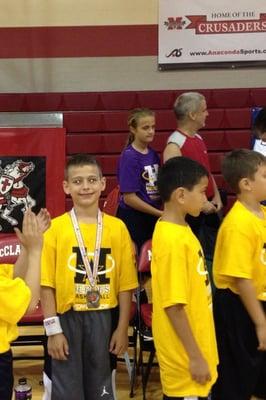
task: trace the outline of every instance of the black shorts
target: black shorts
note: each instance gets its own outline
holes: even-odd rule
[[[254,324],[248,314],[239,296],[227,289],[217,289],[214,295],[214,317],[216,330],[218,351],[219,355],[218,378],[212,390],[212,400],[249,400],[253,394],[263,398],[266,398],[265,362],[266,361],[265,352],[257,351],[258,343]]]
[[[113,309],[79,312],[70,310],[59,316],[63,331],[69,346],[69,355],[66,361],[52,360],[52,400],[60,400],[64,399],[69,400],[97,400],[102,397],[106,400],[115,400],[115,380],[116,356],[109,352],[110,340],[113,332],[117,325],[118,315],[118,308]]]
[[[13,366],[12,353],[10,349],[9,351],[0,354],[0,399],[3,400],[11,400],[12,396],[13,386],[14,381],[13,376]]]

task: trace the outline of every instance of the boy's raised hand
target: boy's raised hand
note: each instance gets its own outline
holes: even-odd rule
[[[30,210],[32,209],[27,209],[24,214],[22,225],[22,231],[19,230],[19,228],[14,228],[16,234],[21,244],[26,248],[40,248],[42,247],[43,237],[43,233],[39,226],[38,219],[37,221],[37,216]]]
[[[38,214],[37,215],[37,219],[39,226],[40,229],[43,233],[50,227],[51,223],[51,218],[50,214],[46,208],[41,208]]]

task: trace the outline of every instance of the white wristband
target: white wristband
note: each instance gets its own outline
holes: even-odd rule
[[[54,317],[50,317],[43,320],[43,322],[45,330],[47,336],[50,336],[58,334],[63,332],[63,331],[61,327],[60,321],[58,316],[52,316]]]

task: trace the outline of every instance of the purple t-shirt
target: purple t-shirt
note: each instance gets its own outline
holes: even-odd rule
[[[161,204],[157,186],[158,171],[160,163],[160,159],[157,153],[152,148],[148,148],[148,154],[143,154],[133,148],[130,144],[122,153],[119,161],[118,170],[118,179],[121,193],[135,193],[142,200],[156,208],[160,208]],[[131,208],[124,203],[123,199],[123,195],[121,195],[119,205],[123,208],[129,209]]]

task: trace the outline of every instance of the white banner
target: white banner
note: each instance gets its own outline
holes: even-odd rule
[[[266,60],[266,0],[238,0],[233,4],[232,0],[159,0],[159,69],[178,68],[187,66],[198,67],[215,65],[228,66],[254,64],[254,63],[263,64]]]

